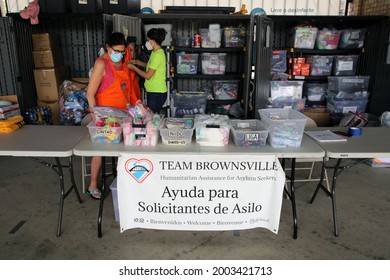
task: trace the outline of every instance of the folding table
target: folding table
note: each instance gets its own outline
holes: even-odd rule
[[[88,134],[87,128],[78,126],[68,126],[36,125],[27,125],[11,133],[2,133],[0,136],[0,156],[4,156],[27,157],[37,162],[45,165],[55,171],[59,177],[60,183],[60,195],[57,224],[57,234],[58,238],[61,234],[62,219],[64,202],[65,198],[74,190],[79,202],[82,202],[76,186],[74,178],[72,157],[73,153],[73,149],[83,136]],[[63,168],[68,168],[69,172],[71,185],[67,191],[65,187]],[[54,158],[55,164],[50,163],[39,158]],[[69,163],[66,165],[61,164],[60,158],[67,158]]]
[[[344,170],[348,169],[352,165],[346,165],[342,166],[341,163],[343,159],[366,159],[380,157],[390,157],[390,127],[362,127],[362,136],[356,136],[348,137],[348,141],[336,142],[317,142],[326,151],[326,157],[337,159],[335,166],[327,166],[324,159],[323,164],[320,181],[309,203],[313,203],[319,190],[321,189],[332,199],[332,205],[334,229],[334,235],[338,237],[339,233],[337,220],[336,197],[336,184],[338,175]],[[333,174],[331,191],[327,190],[323,183],[325,169],[329,169],[327,168],[333,169]],[[347,133],[348,128],[336,127],[329,128],[319,128],[316,130],[322,130],[327,129]],[[362,161],[360,160],[352,164],[354,165]]]
[[[157,153],[166,153],[177,154],[178,157],[182,157],[188,154],[205,154],[220,153],[235,154],[244,157],[248,154],[271,155],[275,155],[281,159],[292,158],[291,172],[290,181],[291,179],[290,189],[285,188],[285,192],[291,200],[293,213],[294,240],[297,238],[297,214],[295,200],[294,180],[295,170],[295,158],[317,158],[326,156],[324,150],[310,138],[304,135],[301,146],[297,148],[274,148],[267,144],[261,148],[253,148],[237,147],[231,139],[227,147],[208,147],[200,146],[194,143],[188,146],[176,146],[164,145],[160,142],[155,146],[142,147],[138,146],[126,146],[122,143],[117,144],[93,143],[89,137],[84,137],[74,149],[74,154],[80,156],[91,156],[114,157],[118,157],[120,153],[132,153],[136,154]],[[98,218],[98,237],[102,237],[102,215],[104,200],[109,190],[106,189],[105,183],[103,177],[102,190],[102,198],[100,204]]]

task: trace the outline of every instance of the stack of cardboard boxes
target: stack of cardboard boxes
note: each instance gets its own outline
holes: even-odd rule
[[[52,113],[53,124],[58,125],[59,123],[59,112],[60,86],[64,79],[68,78],[68,68],[64,66],[63,59],[58,40],[53,36],[47,33],[40,34],[33,34],[32,37],[34,66],[35,64],[34,74],[37,96],[38,100],[37,105],[41,107],[47,106],[51,109]]]

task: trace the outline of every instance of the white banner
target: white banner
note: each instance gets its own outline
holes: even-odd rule
[[[266,228],[275,233],[278,231],[285,179],[285,174],[276,156],[252,155],[185,155],[147,154],[143,156],[136,156],[129,154],[121,154],[118,161],[117,193],[121,232],[133,228],[141,228],[171,230],[237,230],[261,227]]]

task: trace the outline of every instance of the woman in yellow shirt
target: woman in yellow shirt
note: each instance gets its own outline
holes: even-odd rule
[[[140,76],[145,79],[144,87],[147,94],[147,106],[155,113],[159,113],[163,106],[167,98],[166,73],[166,58],[164,50],[160,47],[167,33],[164,28],[152,28],[147,33],[147,41],[145,45],[148,50],[153,50],[147,63],[137,60],[130,60],[127,64],[128,68],[135,71]],[[146,71],[140,69],[136,66],[144,67]]]

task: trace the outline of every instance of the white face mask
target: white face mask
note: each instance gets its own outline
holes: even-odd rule
[[[145,47],[148,49],[146,50],[150,50],[149,51],[153,49],[153,48],[149,41],[148,40],[145,44]]]

